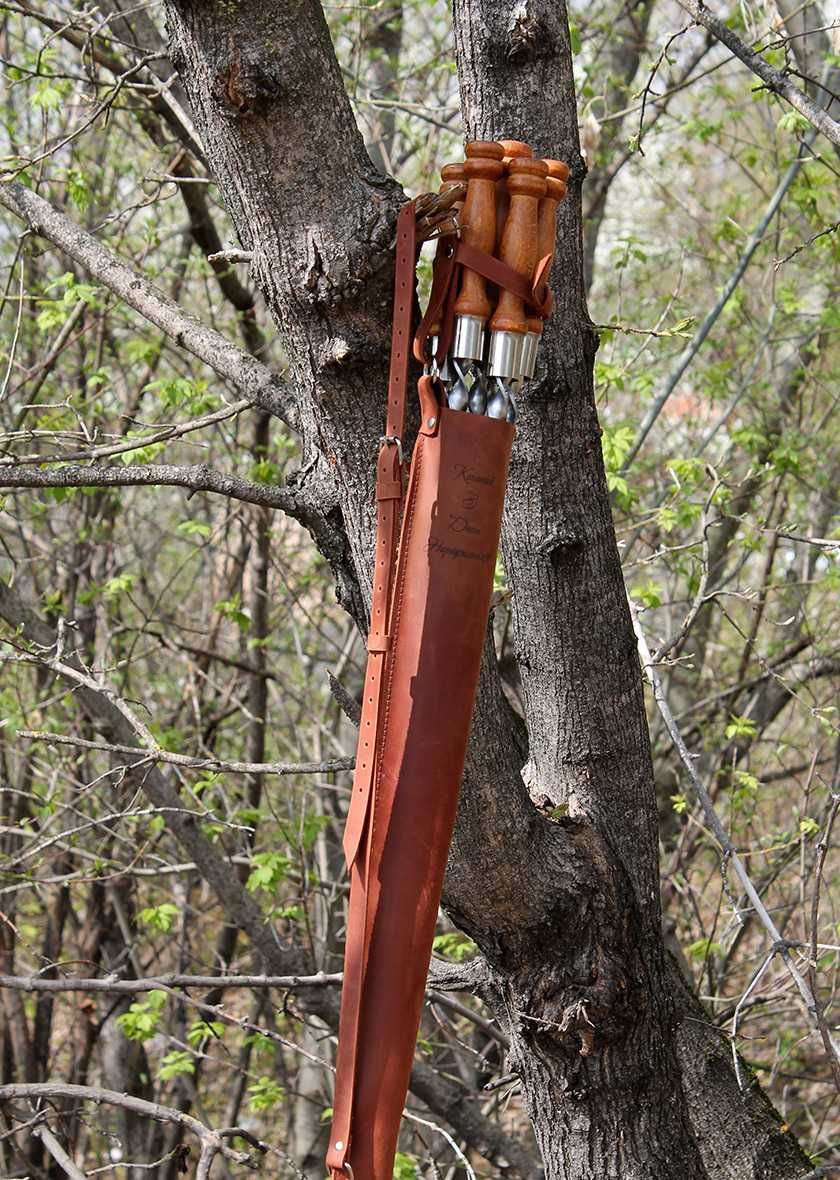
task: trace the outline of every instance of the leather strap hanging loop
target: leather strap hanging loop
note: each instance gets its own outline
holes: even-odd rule
[[[376,736],[379,731],[385,663],[390,648],[389,617],[403,494],[403,457],[401,440],[404,432],[409,352],[415,285],[416,251],[415,207],[411,201],[400,210],[397,226],[393,327],[385,434],[380,439],[376,483],[377,523],[370,629],[354,781],[343,841],[346,860],[351,873],[351,917],[347,931],[355,931],[352,941],[349,932],[342,1004],[343,1011],[332,1128],[327,1163],[334,1180],[352,1180],[353,1173],[348,1160],[358,1049],[361,1008],[369,938],[366,890],[367,869],[365,843],[377,757]]]
[[[456,248],[456,261],[467,268],[475,271],[499,287],[510,291],[522,299],[524,303],[543,319],[549,318],[553,309],[553,295],[545,285],[544,278],[551,260],[540,259],[532,277],[526,278],[507,264],[492,256],[476,249],[461,241]]]

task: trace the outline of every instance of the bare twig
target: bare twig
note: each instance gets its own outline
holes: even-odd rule
[[[805,160],[807,152],[817,134],[812,129],[804,139],[796,156],[781,179],[767,206],[761,219],[753,231],[736,267],[713,306],[697,329],[691,342],[679,357],[675,366],[669,375],[662,391],[652,402],[639,425],[634,441],[619,471],[619,475],[625,475],[647,438],[661,411],[699,351],[730,299],[747,269],[754,254],[762,240],[766,231]]]
[[[224,1140],[239,1134],[238,1129],[230,1128],[222,1132],[214,1131],[184,1112],[123,1093],[97,1087],[51,1082],[13,1084],[0,1086],[0,1102],[19,1100],[44,1101],[61,1098],[112,1105],[129,1110],[138,1115],[160,1122],[180,1125],[197,1137],[202,1147],[196,1177],[209,1175],[209,1169],[213,1159],[219,1154],[234,1163],[252,1164],[251,1154],[231,1148]]]
[[[87,1180],[85,1175],[75,1164],[66,1152],[50,1129],[45,1124],[35,1128],[32,1134],[41,1139],[46,1149],[70,1180]]]
[[[334,986],[341,983],[343,977],[341,973],[326,974],[273,976],[265,975],[224,975],[220,976],[184,975],[174,973],[135,979],[120,979],[110,976],[102,978],[42,978],[38,976],[21,977],[0,974],[0,987],[20,991],[46,993],[93,992],[130,995],[159,990],[179,988],[197,988],[209,990],[219,988],[281,988],[291,990],[302,988]]]
[[[233,344],[221,334],[185,312],[149,280],[139,274],[104,245],[34,192],[16,183],[0,183],[0,204],[26,222],[32,232],[51,241],[133,309],[158,327],[178,344],[233,384],[254,404],[280,418],[284,415],[284,395],[281,381],[272,371],[248,353]]]
[[[834,794],[825,827],[817,848],[817,856],[814,874],[810,921],[811,925],[808,964],[808,975],[818,1011],[823,1017],[820,1023],[820,1031],[838,1091],[840,1093],[840,1062],[832,1051],[832,1046],[827,1024],[824,1019],[824,1007],[819,999],[817,973],[818,926],[821,886],[826,857],[831,844],[832,831],[840,806],[840,794]]]
[[[138,464],[121,466],[73,465],[45,469],[27,465],[0,466],[0,488],[73,487],[181,486],[189,489],[191,495],[200,492],[210,492],[248,503],[281,510],[294,517],[300,510],[295,497],[283,489],[269,485],[256,484],[242,478],[217,471],[206,463],[181,467],[170,465]],[[138,450],[147,445],[146,439],[136,439],[133,449]]]
[[[702,544],[701,573],[697,590],[689,610],[678,632],[657,650],[655,660],[660,664],[674,649],[679,654],[701,608],[707,600],[707,591],[710,571],[708,534],[710,526],[709,511],[720,483],[717,478],[708,496],[704,507],[702,521]]]
[[[774,270],[778,270],[784,264],[806,249],[815,242],[821,238],[836,232],[840,225],[840,221],[835,221],[831,225],[808,238],[792,251],[783,257],[774,261]]]
[[[50,455],[36,454],[6,456],[0,459],[0,467],[33,463],[91,461],[127,452],[158,443],[180,438],[188,434],[231,418],[250,408],[251,402],[247,399],[241,399],[208,414],[181,424],[171,424],[151,428],[150,433],[138,438],[127,439],[123,437],[120,441],[80,451]],[[48,360],[56,354],[60,341],[57,340],[56,347],[52,351]],[[50,437],[54,437],[56,432],[48,432]],[[80,301],[78,307],[84,308],[84,303]]]
[[[836,146],[840,146],[840,125],[827,112],[812,101],[808,95],[793,84],[786,75],[773,67],[760,55],[743,43],[734,31],[710,11],[701,0],[679,0],[680,5],[701,25],[705,28],[751,70],[757,75],[768,89],[787,100],[814,128],[822,133]]]
[[[771,955],[779,954],[794,982],[809,1021],[819,1033],[827,1047],[833,1070],[840,1061],[840,1050],[833,1039],[809,985],[792,960],[790,953],[790,945],[782,936],[755,888],[715,808],[709,793],[697,774],[693,761],[671,711],[634,602],[628,597],[629,605],[643,670],[650,684],[656,704],[672,742],[691,782],[707,823],[714,835],[726,859],[737,875],[758,919],[772,940]]]
[[[269,774],[284,775],[307,774],[330,774],[353,769],[354,759],[350,757],[316,762],[284,763],[280,762],[264,763],[241,762],[188,756],[160,749],[147,750],[132,746],[86,740],[70,736],[39,731],[17,730],[18,736],[52,745],[62,745],[128,755],[132,757],[132,765],[136,766],[142,763],[167,763],[193,769],[241,774]]]
[[[211,262],[250,263],[253,258],[253,252],[240,249],[231,248],[215,252],[207,255],[207,260]]]

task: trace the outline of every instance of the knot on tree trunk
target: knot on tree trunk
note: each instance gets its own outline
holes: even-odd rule
[[[241,48],[235,47],[227,64],[217,73],[214,81],[213,96],[227,114],[234,117],[249,115],[264,116],[283,94],[283,86],[279,79],[273,76],[258,62],[244,57]]]
[[[541,58],[551,58],[557,53],[557,45],[550,29],[533,11],[534,5],[527,0],[523,0],[512,10],[508,33],[507,60],[518,65],[529,63]]]

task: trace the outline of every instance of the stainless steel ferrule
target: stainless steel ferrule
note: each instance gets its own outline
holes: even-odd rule
[[[454,380],[454,375],[451,371],[448,356],[445,356],[439,370],[434,358],[438,347],[439,338],[436,334],[429,338],[429,345],[431,360],[429,366],[430,371],[433,376],[437,376],[443,383],[448,383]]]
[[[541,337],[539,333],[528,332],[525,337],[522,351],[521,362],[521,378],[528,380],[532,379],[535,373],[538,349]]]
[[[484,322],[480,317],[460,315],[455,317],[454,336],[451,352],[452,356],[460,360],[467,360],[482,361],[484,352]]]
[[[490,339],[489,362],[488,375],[492,377],[498,377],[508,382],[517,379],[521,374],[521,357],[525,339],[525,334],[506,331],[491,332]]]

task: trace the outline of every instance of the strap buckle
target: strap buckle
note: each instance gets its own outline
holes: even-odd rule
[[[398,460],[401,467],[404,463],[404,458],[401,438],[395,435],[382,435],[379,440],[380,447],[384,445],[396,445]]]

